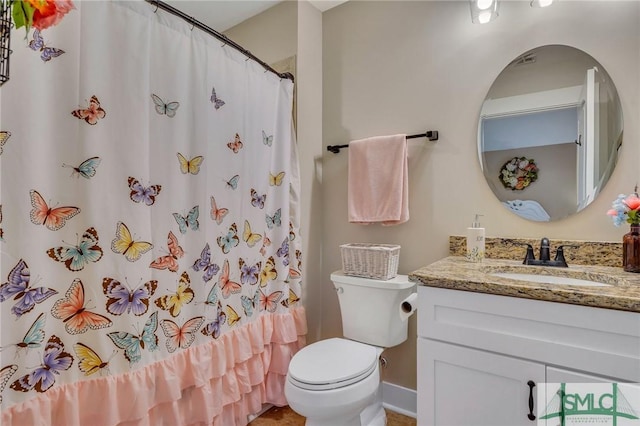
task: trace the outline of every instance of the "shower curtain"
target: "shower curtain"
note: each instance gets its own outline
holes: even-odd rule
[[[260,65],[180,19],[143,2],[81,2],[56,26],[24,37],[24,29],[12,33],[11,79],[1,89],[0,128],[8,136],[0,146],[0,238],[0,345],[1,425],[138,425],[247,424],[247,415],[259,411],[263,403],[286,404],[283,389],[289,360],[303,344],[307,326],[301,301],[301,249],[298,218],[298,167],[291,115],[293,83],[265,70]]]

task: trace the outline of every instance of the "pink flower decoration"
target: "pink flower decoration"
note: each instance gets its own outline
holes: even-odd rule
[[[610,216],[614,216],[612,217],[618,216],[618,211],[614,209],[609,209],[606,214]]]
[[[39,30],[43,30],[57,24],[69,11],[75,8],[72,0],[25,0],[35,8],[33,19],[33,27]]]
[[[628,206],[630,210],[638,210],[640,207],[640,199],[637,195],[632,194],[628,196],[628,197],[624,199],[624,203]]]

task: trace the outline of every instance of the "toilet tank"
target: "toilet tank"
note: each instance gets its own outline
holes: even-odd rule
[[[349,339],[385,348],[396,346],[407,339],[408,321],[400,317],[400,306],[403,300],[415,291],[415,283],[410,282],[407,275],[399,275],[392,279],[386,281],[345,275],[342,271],[336,271],[330,275],[339,300],[342,318],[343,336]]]

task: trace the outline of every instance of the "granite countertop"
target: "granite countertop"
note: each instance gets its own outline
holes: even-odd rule
[[[522,265],[522,261],[486,258],[480,263],[472,263],[460,256],[449,256],[409,274],[409,278],[420,285],[540,300],[636,312],[640,312],[640,274],[628,273],[619,267],[584,265],[571,265],[567,268]],[[504,278],[490,275],[497,272],[526,273],[560,276],[611,284],[608,286],[582,286],[540,283]]]

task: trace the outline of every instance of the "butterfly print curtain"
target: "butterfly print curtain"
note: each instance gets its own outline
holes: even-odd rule
[[[303,344],[307,326],[301,301],[301,250],[298,219],[298,169],[291,117],[293,82],[283,80],[191,25],[145,2],[75,2],[76,9],[55,27],[29,33],[13,30],[12,78],[2,89],[0,117],[3,134],[0,177],[0,267],[0,401],[2,425],[241,425],[265,403],[285,405],[283,389],[289,360]]]

